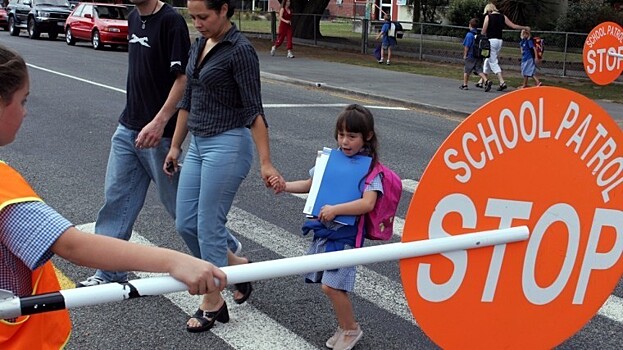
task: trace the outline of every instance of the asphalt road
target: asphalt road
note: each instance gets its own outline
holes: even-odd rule
[[[0,32],[0,42],[20,52],[30,65],[31,91],[28,103],[29,114],[15,143],[0,150],[0,159],[6,160],[22,172],[46,201],[75,224],[92,223],[102,202],[103,182],[110,138],[116,126],[116,120],[123,107],[127,53],[122,51],[95,52],[87,46],[68,47],[64,42],[9,37],[7,32]],[[189,334],[184,329],[185,321],[198,305],[198,299],[182,293],[71,310],[74,329],[68,349],[322,349],[326,340],[333,332],[336,324],[329,304],[317,285],[305,285],[298,276],[258,281],[248,303],[238,306],[227,296],[231,322],[201,334]],[[334,146],[333,133],[334,120],[342,105],[357,102],[373,107],[381,144],[382,160],[407,181],[397,216],[404,219],[413,191],[412,187],[421,176],[428,161],[460,120],[416,111],[395,109],[380,102],[292,85],[277,81],[263,80],[263,99],[270,129],[273,160],[286,179],[304,178],[313,163],[313,155],[320,146]],[[262,186],[256,163],[239,191],[230,214],[229,228],[242,240],[244,254],[256,262],[303,255],[310,241],[299,234],[303,216],[301,212],[304,200],[290,195],[275,196]],[[407,307],[400,284],[400,273],[396,261],[366,265],[358,269],[358,283],[353,298],[355,311],[365,336],[355,349],[430,349],[437,348],[416,324]],[[611,299],[612,311],[599,313],[578,333],[561,345],[559,349],[621,349],[623,344],[623,286],[620,282]],[[175,232],[172,221],[161,207],[155,194],[151,192],[136,225],[134,238],[156,245],[188,251]],[[90,275],[93,270],[75,266],[55,257],[54,261],[70,281],[79,281]],[[132,277],[147,277],[140,273]]]

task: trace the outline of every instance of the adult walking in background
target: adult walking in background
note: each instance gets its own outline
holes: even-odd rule
[[[228,265],[227,240],[230,231],[226,228],[227,216],[239,186],[247,175],[253,162],[253,142],[256,147],[259,158],[261,176],[268,187],[268,178],[281,176],[271,163],[267,125],[262,105],[259,60],[254,48],[230,20],[235,10],[229,0],[189,0],[187,6],[193,24],[201,36],[192,46],[186,72],[188,79],[182,100],[178,105],[180,110],[170,152],[167,156],[165,164],[161,164],[167,174],[172,175],[178,170],[178,159],[186,134],[191,132],[190,145],[181,170],[177,199],[177,211],[176,228],[193,254],[220,267]],[[224,323],[230,321],[227,306],[219,290],[204,295],[198,310],[187,323],[187,331],[200,332],[210,329],[216,321]]]
[[[507,85],[503,77],[501,68],[498,61],[500,51],[503,44],[502,33],[505,26],[519,30],[530,30],[530,27],[518,25],[514,23],[506,16],[500,13],[493,3],[489,3],[485,6],[484,11],[485,17],[481,33],[487,36],[490,42],[490,57],[486,59],[485,58],[483,70],[485,74],[490,74],[491,72],[497,75],[499,82],[498,92],[506,89]],[[482,87],[482,82],[479,82],[477,86]]]
[[[183,17],[169,5],[158,0],[130,0],[137,7],[130,14],[128,20],[129,39],[128,54],[129,59],[127,81],[126,105],[119,118],[119,124],[112,137],[105,181],[105,202],[98,215],[95,227],[96,233],[121,239],[129,240],[135,222],[143,205],[151,182],[156,185],[160,199],[168,213],[175,219],[175,205],[178,180],[178,173],[168,177],[160,169],[169,150],[176,122],[177,104],[181,98],[186,81],[185,71],[190,43],[188,27]],[[127,272],[97,270],[94,275],[79,283],[79,287],[127,281]]]
[[[276,50],[284,41],[287,37],[287,58],[295,58],[294,54],[292,53],[293,47],[292,39],[293,35],[293,31],[291,23],[292,15],[290,4],[290,0],[282,0],[281,5],[279,12],[279,23],[278,36],[276,41],[272,47],[270,53],[273,57]]]

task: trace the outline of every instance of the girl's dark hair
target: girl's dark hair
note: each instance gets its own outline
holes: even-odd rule
[[[27,68],[25,62],[21,56],[4,46],[0,45],[0,103],[6,106],[11,103],[14,93],[18,90],[23,87],[27,80],[28,76]]]
[[[203,0],[205,3],[207,8],[211,10],[220,11],[223,5],[226,4],[228,5],[227,18],[231,18],[232,17],[234,13],[235,7],[231,2],[230,0]]]
[[[364,149],[368,150],[368,154],[372,159],[370,169],[374,168],[378,161],[378,140],[374,125],[374,119],[372,113],[365,107],[358,104],[351,104],[346,107],[338,116],[336,124],[334,136],[337,141],[339,131],[358,133],[362,134],[364,141]],[[369,141],[367,137],[371,134],[372,136]]]

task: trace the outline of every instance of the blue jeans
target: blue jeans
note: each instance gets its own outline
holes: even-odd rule
[[[135,147],[135,141],[139,132],[119,125],[112,137],[105,181],[105,202],[99,212],[94,231],[99,234],[120,239],[129,240],[135,221],[143,206],[150,183],[153,181],[157,188],[162,203],[169,214],[175,220],[176,207],[176,195],[179,178],[179,173],[170,178],[161,170],[171,145],[171,138],[162,138],[158,147],[147,149],[139,149]],[[95,275],[109,282],[127,281],[127,272],[118,272],[98,270]],[[228,240],[228,244],[235,252],[238,242],[231,234]]]
[[[210,262],[219,267],[227,266],[227,239],[231,235],[226,227],[227,217],[237,191],[250,169],[253,159],[253,146],[249,128],[238,128],[210,137],[202,137],[192,136],[189,148],[181,171],[178,190],[176,228],[194,256]]]

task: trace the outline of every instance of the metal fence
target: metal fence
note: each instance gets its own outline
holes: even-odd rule
[[[463,51],[462,41],[469,28],[465,27],[424,23],[400,22],[405,30],[404,38],[398,40],[398,45],[393,51],[393,55],[427,61],[461,63]],[[308,39],[295,38],[295,43],[321,47],[329,47],[371,55],[374,49],[380,42],[375,38],[382,25],[383,21],[371,21],[358,17],[343,17],[331,15],[294,14],[294,21],[301,20],[307,16],[313,16],[314,36]],[[540,37],[544,40],[545,48],[543,60],[540,66],[540,73],[552,75],[578,77],[586,77],[583,66],[582,54],[583,46],[588,34],[580,33],[545,31],[533,31],[531,35]],[[237,11],[232,19],[244,34],[276,38],[278,25],[278,18],[275,12],[261,12]],[[503,34],[504,43],[500,56],[500,63],[504,69],[520,71],[521,54],[519,45],[520,33],[515,30],[505,30]],[[618,81],[623,81],[621,76]]]

